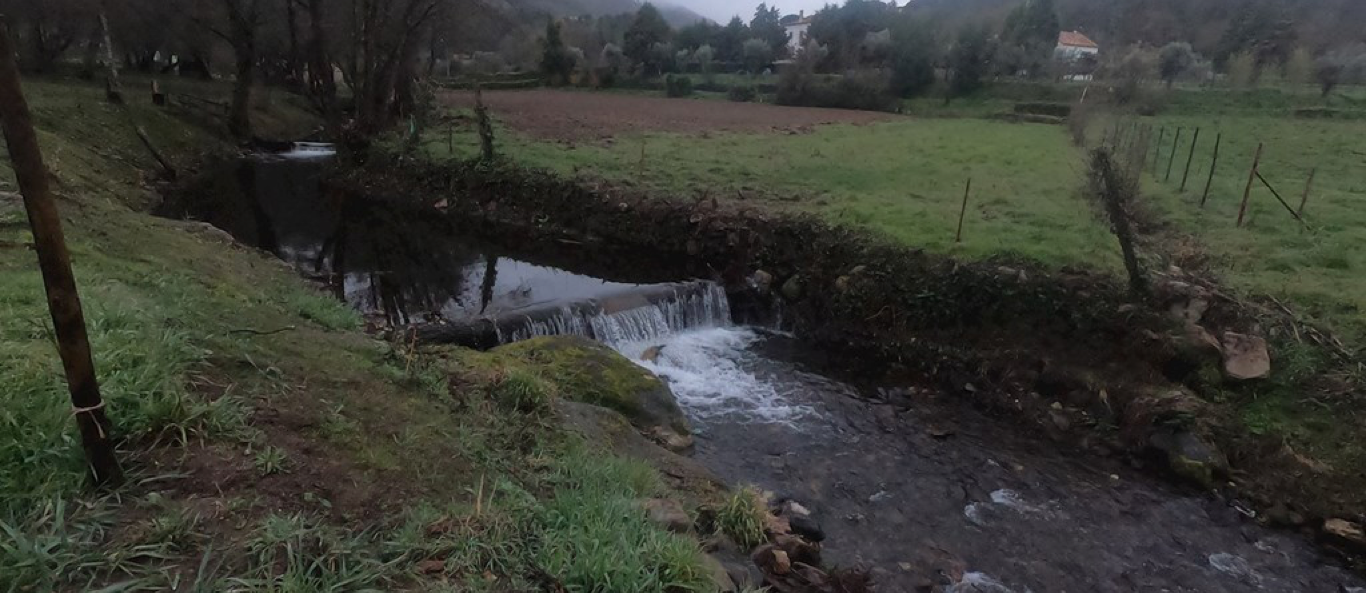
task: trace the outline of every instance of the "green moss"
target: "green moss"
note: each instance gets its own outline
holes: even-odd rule
[[[560,397],[613,409],[632,419],[657,414],[645,395],[668,389],[660,379],[602,344],[581,338],[555,336],[522,341],[498,348],[495,352],[503,356],[534,364],[544,376],[558,386]],[[673,427],[686,433],[686,425]]]

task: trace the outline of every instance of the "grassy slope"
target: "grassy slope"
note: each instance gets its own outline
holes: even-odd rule
[[[27,85],[51,168],[61,182],[62,206],[105,395],[120,432],[131,484],[113,496],[95,498],[83,491],[84,472],[55,351],[21,204],[14,197],[0,197],[0,590],[85,590],[98,583],[131,583],[133,589],[324,591],[362,588],[446,590],[526,588],[536,565],[574,586],[611,580],[618,591],[657,590],[661,579],[697,584],[697,545],[649,526],[639,513],[623,512],[636,499],[664,494],[654,471],[638,463],[604,458],[554,427],[548,416],[493,404],[513,361],[473,365],[460,350],[439,360],[395,349],[354,332],[358,319],[269,257],[227,242],[213,231],[154,218],[129,208],[150,202],[141,172],[153,166],[117,112],[102,104],[99,88],[61,81]],[[180,155],[227,148],[207,130],[140,104],[134,114],[166,152]],[[312,127],[306,116],[280,98],[257,114],[260,127],[284,135]],[[587,526],[633,536],[604,540]],[[197,85],[192,90],[207,97],[222,92],[217,86]],[[557,388],[551,376],[536,387],[550,394]]]

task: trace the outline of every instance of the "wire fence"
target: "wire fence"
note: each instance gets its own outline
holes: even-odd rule
[[[1221,149],[1226,149],[1226,138],[1223,130],[1207,130],[1201,127],[1164,126],[1140,121],[1120,119],[1114,122],[1104,130],[1100,145],[1110,148],[1112,153],[1126,156],[1125,161],[1135,173],[1146,173],[1155,181],[1168,187],[1174,187],[1179,194],[1186,195],[1188,191],[1199,191],[1198,208],[1205,209],[1214,193],[1216,177],[1246,176],[1234,225],[1240,228],[1245,225],[1248,209],[1252,199],[1266,199],[1266,192],[1286,211],[1289,217],[1306,229],[1310,228],[1305,218],[1305,211],[1312,194],[1317,168],[1309,168],[1303,181],[1281,179],[1282,188],[1304,184],[1298,195],[1298,204],[1293,206],[1287,198],[1263,172],[1263,158],[1272,148],[1260,141],[1250,162],[1236,162],[1228,156],[1221,157]]]

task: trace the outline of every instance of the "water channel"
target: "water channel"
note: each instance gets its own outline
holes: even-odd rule
[[[749,483],[799,501],[814,511],[828,537],[827,560],[837,565],[862,565],[874,573],[879,591],[912,591],[911,574],[930,574],[957,592],[1284,591],[1366,593],[1366,582],[1322,559],[1314,547],[1298,534],[1264,529],[1227,504],[1172,488],[1116,461],[1060,451],[1055,445],[920,386],[866,385],[832,367],[821,352],[778,330],[733,324],[724,289],[687,274],[686,267],[650,260],[651,254],[587,252],[573,245],[509,245],[473,236],[433,214],[406,214],[385,205],[325,197],[317,188],[327,152],[311,146],[307,152],[251,159],[227,174],[188,212],[284,259],[372,318],[397,323],[496,317],[496,340],[511,341],[534,335],[573,333],[601,340],[668,381],[696,429],[698,460],[731,484]],[[640,360],[645,349],[664,346],[654,362]],[[899,405],[881,403],[890,389]]]

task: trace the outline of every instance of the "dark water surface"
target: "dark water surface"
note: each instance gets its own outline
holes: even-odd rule
[[[731,483],[750,483],[795,499],[814,510],[829,536],[826,556],[837,564],[871,567],[882,591],[912,591],[912,576],[940,573],[959,581],[950,591],[1015,592],[1237,591],[1366,593],[1366,582],[1324,561],[1306,540],[1293,534],[1262,529],[1222,503],[1184,493],[1108,460],[1060,452],[1056,445],[934,394],[918,390],[902,407],[868,402],[852,385],[830,378],[809,362],[821,356],[790,336],[730,325],[723,290],[703,289],[694,300],[640,301],[638,308],[597,309],[596,318],[538,325],[538,332],[598,330],[617,349],[670,382],[698,431],[698,459]],[[316,184],[325,160],[276,158],[246,164],[220,179],[187,212],[277,255],[330,286],[340,299],[392,323],[498,314],[585,300],[616,300],[689,278],[654,260],[601,254],[571,245],[517,251],[476,239],[435,213],[400,211],[383,204],[323,195]],[[666,346],[654,362],[639,361],[647,347]]]

